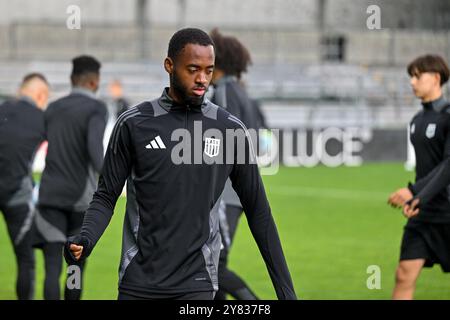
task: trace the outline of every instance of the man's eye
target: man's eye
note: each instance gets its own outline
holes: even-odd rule
[[[187,70],[191,73],[194,73],[198,70],[195,68],[190,68]]]

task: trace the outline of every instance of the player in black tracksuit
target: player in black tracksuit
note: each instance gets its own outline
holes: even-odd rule
[[[62,267],[62,249],[67,237],[79,232],[83,219],[84,213],[88,206],[94,192],[103,161],[103,136],[106,124],[107,114],[106,106],[96,98],[94,94],[98,87],[100,63],[92,57],[86,56],[80,56],[73,60],[72,82],[73,88],[70,94],[50,104],[45,113],[45,119],[48,143],[48,150],[45,169],[42,175],[39,193],[38,209],[35,219],[36,230],[34,243],[36,247],[42,247],[44,254],[46,275],[44,289],[44,299],[60,299],[59,280]],[[65,294],[65,299],[80,299],[81,289],[75,288],[71,290],[66,285]]]
[[[110,140],[97,190],[86,214],[80,234],[67,242],[65,253],[67,261],[73,263],[88,256],[106,228],[112,216],[115,205],[124,184],[127,180],[127,202],[123,236],[122,256],[119,274],[119,299],[153,299],[162,298],[185,299],[212,299],[218,288],[218,262],[221,243],[217,210],[218,202],[226,180],[230,177],[245,209],[250,227],[266,263],[278,297],[282,299],[296,299],[295,293],[257,165],[252,159],[250,140],[246,138],[243,124],[240,120],[208,101],[204,96],[212,76],[214,65],[214,50],[210,36],[198,29],[183,29],[174,34],[169,44],[168,57],[165,61],[165,68],[170,76],[170,88],[166,88],[159,99],[149,102],[144,102],[122,114],[115,126]],[[226,129],[238,129],[244,136],[235,148],[227,148]],[[213,162],[228,157],[222,164]],[[245,157],[240,157],[245,149]]]
[[[4,214],[10,238],[14,248],[18,268],[16,286],[17,299],[32,299],[34,291],[34,256],[32,248],[30,229],[34,212],[34,204],[32,200],[33,182],[31,169],[34,157],[38,147],[45,138],[44,116],[42,111],[47,104],[49,89],[46,79],[40,74],[33,73],[25,76],[21,86],[19,98],[7,101],[0,105],[0,211]]]
[[[427,55],[416,59],[408,67],[408,72],[411,77],[411,82],[415,95],[421,99],[423,108],[413,118],[410,124],[410,139],[414,147],[416,156],[416,179],[414,184],[409,184],[408,188],[399,189],[390,197],[389,202],[394,206],[403,206],[403,211],[408,220],[404,232],[401,248],[400,261],[396,275],[396,284],[393,295],[393,299],[412,299],[415,288],[415,283],[423,267],[430,267],[436,263],[440,264],[444,272],[450,272],[450,107],[450,103],[443,98],[441,88],[447,81],[449,77],[449,69],[444,60],[439,56]]]
[[[216,58],[214,74],[212,81],[214,85],[214,94],[212,98],[212,102],[224,108],[233,115],[240,119],[250,129],[258,129],[257,122],[260,117],[255,106],[248,96],[243,86],[240,82],[242,73],[246,72],[248,66],[251,62],[250,54],[240,41],[234,37],[223,36],[216,28],[210,33],[215,45]],[[244,300],[254,300],[258,298],[243,280],[234,272],[227,267],[229,254],[240,217],[243,211],[243,208],[238,196],[232,187],[230,180],[227,180],[219,207],[220,225],[222,240],[224,248],[221,250],[219,262],[219,277],[220,287],[215,299],[218,300],[226,300],[226,294],[232,295],[235,299]]]

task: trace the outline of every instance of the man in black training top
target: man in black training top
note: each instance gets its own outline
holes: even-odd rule
[[[32,246],[30,228],[34,211],[34,205],[32,201],[33,180],[31,171],[34,156],[40,144],[45,138],[44,115],[43,110],[47,104],[49,93],[49,86],[43,75],[37,73],[33,73],[24,77],[20,89],[18,98],[4,102],[0,107],[0,209],[3,213],[7,225],[9,236],[13,245],[18,269],[17,271],[16,292],[19,300],[33,299],[34,289],[34,267],[35,261]]]
[[[59,280],[62,267],[62,250],[68,236],[76,234],[80,231],[85,211],[88,207],[97,183],[97,179],[102,167],[103,159],[103,136],[106,124],[107,114],[106,106],[95,97],[95,93],[98,89],[100,64],[95,58],[88,56],[80,56],[73,59],[73,68],[71,76],[72,91],[69,95],[51,103],[45,113],[45,118],[48,143],[48,153],[46,159],[46,165],[42,176],[39,193],[38,209],[35,220],[36,230],[35,245],[43,248],[45,263],[45,270],[44,299],[60,299]],[[65,300],[79,299],[81,294],[81,288],[70,288],[66,286],[65,291]],[[83,270],[83,263],[79,267]]]
[[[241,121],[204,98],[214,70],[214,49],[212,40],[206,33],[198,29],[187,28],[175,33],[169,43],[168,55],[163,64],[170,77],[170,88],[165,88],[160,99],[142,103],[122,114],[115,126],[109,144],[98,188],[86,213],[81,233],[68,241],[65,247],[65,257],[70,264],[89,255],[109,223],[117,200],[127,179],[127,205],[124,226],[122,256],[119,273],[119,299],[213,299],[218,287],[218,262],[221,243],[217,211],[218,201],[226,180],[229,176],[245,210],[251,230],[265,261],[278,297],[282,299],[296,299],[294,289],[258,169],[257,164],[247,161],[255,154],[249,153],[252,141],[244,139],[246,161],[236,162],[237,155],[226,150],[225,129],[246,133]],[[229,159],[221,164],[214,161],[226,153]]]
[[[432,55],[426,55],[419,57],[410,63],[407,69],[411,79],[411,85],[415,95],[421,99],[423,108],[413,118],[410,124],[410,139],[414,147],[416,156],[416,180],[414,184],[409,184],[408,188],[399,189],[391,195],[388,201],[393,207],[403,207],[403,213],[408,219],[404,232],[401,247],[400,260],[396,273],[396,282],[393,294],[393,299],[413,299],[416,281],[423,267],[431,267],[435,263],[440,264],[443,272],[450,272],[450,135],[450,104],[443,98],[442,87],[449,79],[449,69],[447,64],[440,56]]]

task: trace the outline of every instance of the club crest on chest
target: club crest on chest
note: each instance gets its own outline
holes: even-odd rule
[[[436,125],[435,123],[432,123],[428,124],[428,125],[426,129],[426,133],[425,133],[427,138],[431,139],[432,138],[435,136],[436,129]]]

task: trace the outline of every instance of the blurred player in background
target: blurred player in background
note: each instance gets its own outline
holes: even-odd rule
[[[38,73],[32,73],[25,76],[21,84],[18,99],[7,101],[0,106],[0,211],[2,211],[7,225],[9,236],[13,245],[17,264],[17,272],[16,291],[18,299],[33,299],[34,293],[34,255],[32,247],[30,230],[34,212],[34,204],[32,200],[33,179],[31,170],[34,156],[39,146],[45,137],[44,115],[43,111],[47,104],[49,95],[49,84],[43,75]]]
[[[108,85],[109,94],[112,99],[113,109],[115,112],[115,119],[119,118],[119,117],[123,112],[127,111],[130,105],[128,101],[124,97],[123,90],[123,86],[121,82],[117,79],[115,79]]]
[[[188,28],[177,31],[171,38],[164,66],[170,78],[170,87],[164,89],[159,99],[144,102],[122,114],[117,122],[110,140],[97,190],[87,211],[80,234],[68,240],[65,249],[65,257],[69,264],[84,260],[91,252],[105,230],[113,214],[115,205],[124,185],[127,180],[127,202],[124,225],[122,255],[119,276],[119,300],[145,299],[212,300],[218,288],[218,263],[221,244],[217,211],[218,201],[226,180],[230,177],[244,206],[250,228],[265,261],[275,289],[279,299],[297,299],[257,165],[248,159],[254,158],[250,141],[240,120],[210,102],[205,96],[213,74],[215,57],[213,42],[203,30]],[[222,150],[226,149],[226,130],[243,132],[244,141],[239,152],[247,154],[247,160],[236,162],[239,146],[234,146],[228,155],[233,154],[232,163],[209,163],[204,160],[195,165],[190,158],[178,164],[179,156],[193,155],[207,160],[218,156],[221,144]],[[190,142],[188,137],[200,140],[198,153]],[[185,138],[178,142],[172,138],[176,130]],[[198,124],[204,128],[198,131]]]
[[[88,56],[80,56],[73,59],[73,67],[71,75],[72,91],[69,95],[51,103],[45,113],[45,120],[48,143],[48,150],[45,169],[42,175],[39,193],[38,208],[35,219],[36,230],[35,235],[35,246],[43,248],[45,263],[44,299],[60,299],[60,291],[59,282],[62,266],[62,250],[68,235],[79,233],[85,212],[91,200],[103,162],[103,136],[106,124],[107,114],[106,106],[96,98],[95,94],[99,86],[100,78],[100,64],[95,58]],[[80,298],[81,288],[70,289],[66,287],[64,298],[70,300]],[[81,271],[84,264],[80,264]]]
[[[224,36],[215,28],[211,33],[211,37],[214,42],[216,55],[215,66],[212,82],[214,86],[214,94],[212,98],[212,102],[224,108],[229,112],[238,118],[250,129],[257,129],[257,122],[260,117],[257,113],[253,103],[248,96],[243,86],[240,82],[242,74],[247,71],[248,65],[251,64],[251,57],[249,52],[239,40],[234,37],[228,36]],[[226,300],[226,294],[232,295],[235,299],[246,300],[255,300],[257,297],[241,278],[227,267],[228,261],[228,257],[239,220],[243,211],[242,205],[236,192],[234,191],[230,180],[227,180],[219,208],[220,221],[220,225],[223,247],[220,254],[219,267],[219,290],[215,298],[218,300]]]
[[[414,147],[416,156],[416,180],[406,188],[402,188],[393,193],[387,201],[394,207],[403,207],[403,213],[408,219],[403,235],[401,247],[400,260],[396,273],[396,282],[393,294],[393,299],[413,299],[417,279],[423,267],[430,267],[434,264],[440,264],[443,272],[450,272],[450,134],[450,103],[443,98],[442,86],[449,80],[449,68],[447,64],[440,56],[432,55],[425,55],[417,58],[408,65],[407,71],[411,78],[410,82],[415,95],[422,101],[423,108],[413,118],[410,124],[410,139]]]

